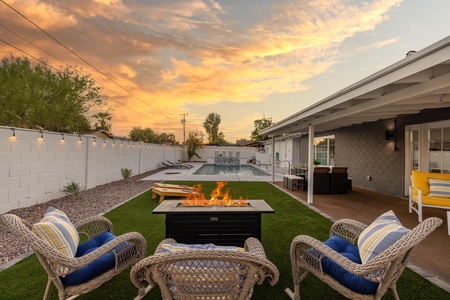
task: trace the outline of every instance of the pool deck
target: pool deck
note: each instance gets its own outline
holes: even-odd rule
[[[189,162],[189,164],[195,166],[191,169],[187,169],[167,168],[162,171],[142,179],[143,180],[160,181],[164,181],[168,180],[173,181],[242,181],[265,182],[272,182],[272,175],[265,176],[261,176],[225,175],[198,175],[192,174],[197,170],[205,163],[195,163]],[[275,173],[275,181],[282,181],[283,179],[281,173]],[[251,165],[258,169],[268,172],[265,168],[263,168]]]

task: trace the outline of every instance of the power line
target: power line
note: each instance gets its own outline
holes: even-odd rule
[[[31,20],[11,6],[4,1],[0,0],[5,5],[25,19],[42,32],[58,44],[70,52],[82,61],[104,76],[109,80],[118,86],[137,99],[157,112],[162,115],[169,119],[173,119],[162,112],[156,109],[141,99],[133,93],[117,82],[102,71],[83,58],[75,52],[66,46],[43,29]]]
[[[50,65],[44,61],[35,57],[27,52],[19,48],[0,38],[0,41],[4,43],[22,53],[34,59],[39,62],[56,71],[56,72],[60,72],[61,71],[57,69]],[[146,115],[141,112],[134,109],[114,99],[113,99],[107,95],[106,96],[107,98],[131,110],[144,116],[148,118],[150,118],[150,116]],[[108,89],[112,92],[115,92],[108,88],[106,89]]]

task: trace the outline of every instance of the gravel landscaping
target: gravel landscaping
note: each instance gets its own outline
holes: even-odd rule
[[[17,215],[31,223],[38,222],[43,216],[48,207],[52,206],[65,212],[72,222],[76,222],[90,216],[97,215],[106,212],[111,208],[147,190],[152,187],[154,181],[140,180],[162,170],[158,169],[131,177],[125,180],[121,180],[99,186],[83,192],[77,196],[67,196],[29,207],[15,209],[8,212]],[[0,267],[14,259],[19,257],[30,249],[18,236],[14,235],[6,229],[4,224],[0,225]]]

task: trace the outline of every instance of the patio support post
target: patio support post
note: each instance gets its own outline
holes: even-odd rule
[[[307,203],[309,204],[313,204],[313,175],[314,169],[313,171],[314,165],[313,166],[314,156],[314,125],[309,125],[309,131],[308,152],[308,178],[307,185],[308,183],[307,192]]]
[[[275,137],[276,136],[272,135],[272,183],[276,182],[275,181]]]

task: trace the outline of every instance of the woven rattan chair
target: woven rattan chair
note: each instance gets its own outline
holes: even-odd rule
[[[163,299],[167,300],[178,299],[188,300],[195,299],[221,300],[248,299],[252,297],[255,283],[261,284],[267,276],[271,286],[278,282],[279,274],[277,267],[267,259],[261,243],[256,238],[248,238],[245,243],[245,252],[232,250],[186,250],[164,253],[161,247],[162,243],[175,243],[174,239],[167,239],[161,242],[153,255],[144,259],[133,267],[131,271],[131,280],[138,289],[138,295],[135,299],[142,299],[154,286],[159,285]]]
[[[136,232],[127,233],[119,236],[93,251],[83,256],[73,258],[66,256],[52,247],[45,241],[32,232],[30,224],[26,221],[13,214],[5,214],[0,217],[10,230],[19,236],[27,242],[33,250],[48,275],[48,281],[44,296],[44,299],[49,299],[52,283],[57,287],[59,299],[76,298],[76,296],[92,291],[140,260],[146,256],[146,242],[142,235]],[[82,284],[67,286],[61,281],[61,277],[70,274],[79,269],[88,265],[107,253],[113,253],[115,257],[115,267],[96,277]],[[94,216],[74,224],[80,235],[84,234],[89,240],[105,232],[109,232],[113,233],[113,224],[107,219],[100,216]]]
[[[442,223],[441,219],[432,217],[427,219],[418,225],[406,234],[391,246],[366,263],[358,264],[351,261],[321,242],[311,237],[303,235],[295,237],[291,244],[291,248],[290,252],[292,267],[294,288],[294,293],[289,289],[285,289],[291,299],[300,300],[300,282],[310,273],[314,275],[341,294],[350,299],[381,299],[388,289],[392,289],[395,299],[400,299],[396,290],[396,283],[406,266],[407,262],[414,247],[431,233]],[[368,280],[379,284],[374,294],[363,294],[355,292],[340,283],[332,277],[323,271],[322,258],[327,257],[349,272],[363,277]],[[360,233],[368,226],[357,221],[348,219],[343,219],[334,223],[330,231],[330,236],[340,236],[350,243],[355,244]]]

